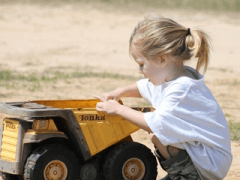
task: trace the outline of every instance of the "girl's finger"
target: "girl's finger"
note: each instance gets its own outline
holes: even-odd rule
[[[101,102],[100,102],[96,104],[96,110],[98,111],[102,111]]]
[[[96,106],[96,110],[102,112],[102,109],[97,107]]]
[[[98,99],[103,102],[106,101],[105,98],[97,95],[94,95],[94,98]]]

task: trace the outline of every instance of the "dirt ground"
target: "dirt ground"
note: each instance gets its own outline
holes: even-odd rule
[[[188,10],[183,11],[177,10],[169,10],[157,8],[150,8],[131,5],[125,7],[121,7],[104,4],[83,3],[59,4],[50,4],[2,3],[0,6],[0,71],[8,70],[12,72],[23,73],[23,74],[32,73],[43,75],[57,70],[63,73],[68,73],[72,71],[85,71],[116,73],[121,75],[138,78],[138,68],[134,62],[128,55],[128,41],[133,28],[138,21],[142,19],[144,14],[149,13],[157,13],[172,18],[185,26],[193,29],[198,28],[205,30],[210,36],[212,40],[213,49],[211,53],[211,61],[207,72],[205,78],[206,83],[213,93],[222,108],[228,120],[233,120],[240,123],[240,59],[239,61],[240,53],[240,14],[208,12],[196,12]],[[126,79],[102,78],[96,76],[69,80],[68,82],[59,80],[53,83],[49,83],[33,90],[30,90],[24,86],[20,86],[21,82],[12,82],[11,87],[1,84],[0,89],[0,102],[13,101],[18,101],[36,99],[73,99],[92,98],[94,94],[102,94],[117,87],[126,85],[135,81]],[[240,180],[240,143],[232,141],[232,151],[234,159],[230,170],[225,180]],[[140,130],[132,135],[135,140],[141,142],[152,149],[152,146],[148,138],[148,134]],[[143,105],[142,101],[131,99],[124,99],[124,102],[128,105],[139,103]],[[159,168],[159,173],[158,178],[162,177],[166,174]],[[195,60],[188,65],[195,66]]]

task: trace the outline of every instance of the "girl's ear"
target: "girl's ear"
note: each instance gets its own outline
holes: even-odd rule
[[[168,59],[166,55],[164,55],[160,57],[161,66],[163,67],[167,66],[168,62]]]

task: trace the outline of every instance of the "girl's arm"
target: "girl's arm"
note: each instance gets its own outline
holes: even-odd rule
[[[152,132],[148,125],[147,124],[144,118],[144,116],[142,112],[134,110],[126,106],[119,104],[117,101],[113,100],[108,100],[100,99],[102,102],[97,103],[96,108],[97,110],[110,115],[117,115],[122,117],[140,128],[150,133],[151,132]]]
[[[123,92],[122,93],[121,97],[141,97],[141,95],[138,89],[137,83],[134,83],[134,84],[124,87],[120,87],[119,90]]]

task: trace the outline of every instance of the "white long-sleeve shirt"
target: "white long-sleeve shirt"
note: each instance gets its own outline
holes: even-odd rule
[[[230,135],[227,123],[224,115],[219,105],[206,85],[205,85],[203,76],[199,74],[200,78],[196,80],[183,76],[171,81],[155,87],[148,79],[143,79],[137,82],[138,88],[140,93],[156,110],[153,112],[144,113],[145,120],[152,131],[164,146],[171,145],[187,151],[195,166],[201,174],[203,180],[222,180],[226,175],[230,167],[232,160]],[[196,71],[189,67],[185,67],[190,71]]]

